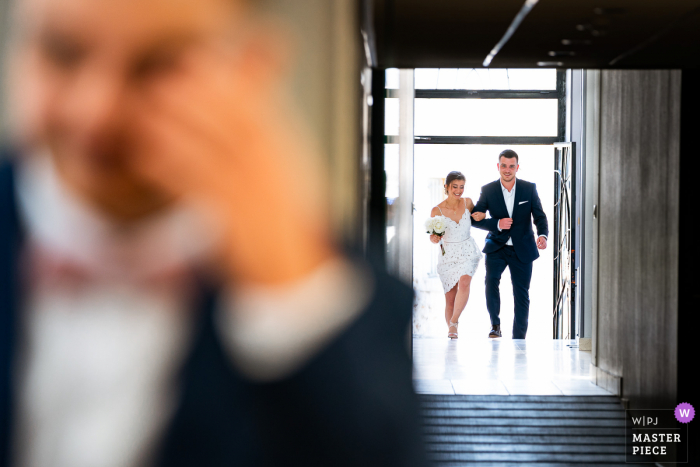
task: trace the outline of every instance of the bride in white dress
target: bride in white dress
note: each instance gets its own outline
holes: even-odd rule
[[[484,218],[484,213],[467,214],[474,209],[474,202],[469,198],[461,198],[464,191],[466,177],[460,172],[454,171],[449,173],[446,179],[445,190],[448,197],[431,210],[431,217],[442,216],[448,219],[446,229],[442,238],[436,235],[431,235],[430,239],[434,244],[442,243],[445,253],[439,255],[437,270],[444,289],[446,298],[445,317],[448,328],[448,337],[454,339],[458,338],[457,327],[459,318],[467,303],[469,296],[471,280],[483,255],[475,241],[470,235],[471,217],[478,221]]]

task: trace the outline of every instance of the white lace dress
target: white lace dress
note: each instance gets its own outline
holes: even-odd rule
[[[437,271],[442,283],[445,293],[451,290],[463,275],[474,275],[483,256],[476,242],[470,235],[471,219],[469,211],[466,210],[458,223],[444,215],[447,225],[445,233],[440,242],[444,247],[445,255],[440,251],[438,255]]]

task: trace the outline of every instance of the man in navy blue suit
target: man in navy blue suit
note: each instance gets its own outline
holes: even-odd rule
[[[532,273],[532,262],[539,257],[538,249],[545,249],[547,245],[548,224],[534,183],[516,179],[516,174],[519,168],[519,157],[515,151],[508,149],[500,152],[498,167],[500,179],[483,186],[479,200],[472,212],[490,213],[491,218],[472,222],[475,227],[489,231],[483,251],[486,255],[486,275],[485,284],[487,307],[492,324],[489,337],[493,338],[502,337],[500,325],[500,296],[499,287],[501,276],[507,266],[510,270],[515,302],[513,333],[513,339],[524,339],[527,333],[529,310],[529,290]],[[536,242],[532,226],[534,220],[538,236]]]
[[[193,466],[426,466],[418,403],[411,384],[411,360],[404,341],[411,319],[412,289],[344,251],[331,233],[332,181],[320,163],[326,156],[287,91],[295,55],[289,37],[297,22],[258,0],[14,0],[7,62],[12,152],[0,151],[0,466],[70,467]]]

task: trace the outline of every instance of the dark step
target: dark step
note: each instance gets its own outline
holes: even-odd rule
[[[650,458],[626,456],[625,412],[618,398],[614,396],[482,396],[460,395],[420,395],[423,429],[429,458],[439,467],[474,465],[478,467],[514,466],[529,465],[540,467],[587,466],[648,466],[653,464]]]
[[[624,410],[609,411],[591,410],[561,410],[553,411],[546,409],[530,408],[532,409],[515,409],[511,410],[493,409],[424,409],[421,412],[424,417],[454,417],[477,418],[521,419],[525,418],[544,419],[610,419],[621,420],[626,418]]]
[[[558,453],[554,452],[542,453],[497,452],[487,453],[480,453],[429,453],[429,459],[436,461],[483,462],[517,462],[517,463],[540,462],[579,463],[589,465],[594,465],[600,462],[624,464],[625,466],[626,460],[624,453],[618,454],[574,453]],[[632,462],[644,462],[644,459],[634,459],[630,457],[627,459]]]
[[[424,425],[455,426],[517,426],[540,427],[548,426],[553,427],[619,427],[624,429],[625,425],[625,418],[613,419],[562,418],[544,418],[524,417],[520,418],[476,417],[445,416],[439,417],[428,417],[424,416],[423,421]]]
[[[575,403],[609,403],[620,404],[619,398],[615,396],[566,396],[550,395],[542,396],[520,395],[450,395],[422,394],[418,396],[421,402],[425,401],[430,402],[436,401],[457,402],[463,401],[470,402],[523,402],[564,403],[568,404]]]
[[[546,402],[511,402],[507,401],[478,402],[466,401],[425,401],[421,402],[421,408],[426,409],[474,409],[497,410],[507,411],[520,409],[524,410],[533,409],[551,410],[555,411],[560,410],[581,410],[624,411],[623,407],[619,402],[599,403],[578,403],[556,402],[544,403]]]
[[[619,428],[583,427],[578,426],[568,427],[564,430],[560,427],[548,427],[510,426],[497,426],[485,425],[481,426],[453,425],[431,425],[423,427],[423,431],[425,435],[437,434],[460,435],[491,435],[495,436],[506,435],[519,435],[542,436],[560,435],[581,436],[624,436],[624,429]]]
[[[516,462],[480,462],[476,464],[469,462],[439,461],[434,461],[433,464],[440,467],[462,467],[473,466],[475,465],[479,467],[516,467],[522,465],[537,467],[559,467],[582,466],[592,465],[596,467],[654,467],[654,464],[644,463],[628,463],[622,464],[618,463],[598,462],[594,464],[573,462],[538,462],[534,463],[514,461]]]
[[[594,447],[589,445],[573,444],[559,444],[555,443],[545,444],[514,444],[492,443],[488,444],[478,443],[465,443],[461,444],[449,443],[432,443],[428,445],[428,452],[433,453],[477,453],[481,452],[506,453],[556,453],[569,454],[582,453],[609,454],[624,455],[626,448],[624,444],[618,445],[598,445]]]
[[[456,444],[479,443],[504,444],[567,444],[592,445],[598,446],[605,445],[625,445],[625,438],[623,435],[615,436],[610,435],[604,436],[596,436],[566,435],[562,434],[554,435],[540,435],[536,434],[526,435],[486,434],[473,434],[469,435],[453,434],[432,434],[424,436],[426,443],[445,443]]]

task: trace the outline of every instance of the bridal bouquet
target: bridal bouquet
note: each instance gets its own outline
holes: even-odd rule
[[[426,220],[425,224],[428,234],[435,235],[441,237],[444,235],[446,228],[446,221],[444,216],[435,216],[437,217],[432,217]],[[444,245],[440,244],[442,255],[445,255]]]

